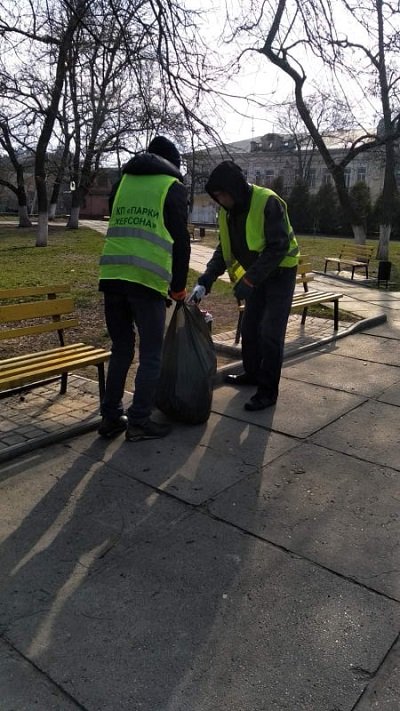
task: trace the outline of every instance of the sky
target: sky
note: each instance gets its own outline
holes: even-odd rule
[[[263,56],[255,52],[245,54],[239,76],[227,78],[223,85],[224,92],[245,96],[256,94],[260,96],[262,107],[252,105],[244,99],[223,99],[219,102],[219,112],[222,118],[219,128],[220,135],[227,143],[259,136],[276,131],[281,132],[273,106],[291,100],[293,96],[294,83],[285,73],[279,70]],[[200,28],[205,34],[210,48],[218,48],[221,58],[221,62],[225,62],[233,48],[221,42],[221,33],[228,30],[224,25],[225,13],[225,3],[218,0],[202,0],[201,5],[204,21]],[[306,86],[312,89],[312,82],[322,85],[326,82],[324,69],[314,56],[303,56],[302,60],[308,77]],[[340,3],[334,4],[338,26],[343,26],[344,31],[348,31],[349,25],[348,18],[344,19],[340,12]],[[365,125],[374,125],[373,111],[368,115],[369,109],[366,105],[366,113],[363,119]],[[355,84],[347,86],[350,95],[356,98],[358,89]],[[355,24],[351,29],[353,40],[359,30]],[[238,12],[238,3],[232,0],[233,12]],[[366,97],[360,95],[358,104]],[[188,0],[189,4],[196,0]],[[360,41],[366,39],[359,36]]]

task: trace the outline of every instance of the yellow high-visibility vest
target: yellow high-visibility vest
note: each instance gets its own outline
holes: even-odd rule
[[[170,186],[178,179],[164,175],[135,175],[125,174],[122,178],[115,197],[102,255],[100,259],[100,279],[118,279],[141,284],[151,288],[166,296],[172,276],[172,256],[173,240],[165,225],[163,216],[165,199]]]
[[[292,267],[297,266],[299,257],[299,248],[289,219],[286,202],[272,190],[256,185],[252,185],[252,193],[249,212],[246,221],[246,240],[249,250],[260,253],[265,249],[266,240],[264,226],[264,210],[268,199],[272,196],[278,199],[283,208],[285,226],[290,240],[287,253],[280,263],[278,267]],[[232,256],[227,219],[227,211],[222,207],[219,212],[218,220],[220,240],[223,256],[231,281],[236,284],[245,274],[245,268]],[[267,227],[267,240],[268,238],[268,225]]]

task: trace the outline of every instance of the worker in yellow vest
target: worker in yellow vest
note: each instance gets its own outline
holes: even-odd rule
[[[154,421],[151,417],[160,370],[167,301],[170,297],[176,301],[183,300],[186,295],[186,284],[190,255],[190,238],[187,228],[187,195],[180,169],[180,155],[175,145],[165,137],[157,136],[150,143],[146,152],[137,153],[126,165],[121,179],[114,188],[110,198],[110,220],[100,264],[99,288],[104,294],[105,319],[112,346],[106,382],[105,396],[101,405],[102,422],[97,430],[102,437],[109,438],[125,431],[126,440],[133,441],[163,437],[171,431],[169,424]],[[127,374],[134,358],[136,331],[140,338],[139,363],[135,380],[133,400],[125,416],[122,402]]]
[[[198,301],[210,292],[213,282],[227,270],[233,284],[233,292],[237,299],[246,303],[242,323],[242,356],[244,371],[239,374],[228,374],[224,380],[233,385],[253,385],[257,388],[255,393],[245,405],[245,409],[251,411],[262,410],[275,404],[277,399],[283,358],[285,336],[295,284],[299,252],[299,248],[290,223],[286,203],[272,190],[248,183],[240,167],[232,161],[224,161],[213,170],[205,186],[206,191],[220,206],[218,218],[219,244],[207,266],[205,273],[201,275],[189,298],[194,301]]]

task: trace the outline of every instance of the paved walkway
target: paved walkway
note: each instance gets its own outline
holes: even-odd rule
[[[133,444],[119,437],[110,442],[101,441],[92,430],[98,418],[96,384],[72,377],[68,397],[58,397],[54,386],[19,400],[20,418],[12,428],[2,427],[15,446],[11,438],[48,420],[47,446],[28,451],[36,431],[28,433],[24,453],[0,464],[0,583],[0,711],[69,711],[76,708],[96,711],[399,711],[400,707],[399,442],[400,372],[399,365],[400,295],[334,280],[345,293],[346,307],[364,317],[361,333],[341,327],[339,338],[303,344],[285,360],[280,396],[275,409],[251,414],[242,408],[252,389],[216,386],[210,420],[197,428],[177,424],[167,439]],[[12,404],[3,400],[1,423],[7,422]]]
[[[5,399],[0,426],[0,462],[11,459],[25,452],[96,428],[99,422],[97,385],[94,381],[71,375],[67,396],[58,396],[58,382]],[[344,297],[339,304],[341,312],[347,311],[359,316],[361,320],[353,324],[341,319],[338,334],[334,333],[332,320],[308,317],[305,326],[301,325],[300,316],[292,315],[289,320],[285,350],[285,359],[328,345],[351,333],[384,322],[389,314],[400,317],[400,295],[391,292],[366,289],[361,282],[328,278],[323,275],[316,275],[314,284],[317,289],[343,291]],[[232,372],[240,367],[241,349],[235,342],[235,331],[219,332],[214,328],[213,340],[217,350],[233,359],[229,368]],[[196,242],[192,244],[191,268],[201,273],[214,251]],[[105,233],[107,225],[105,221],[87,221],[87,224]],[[224,371],[222,367],[216,377],[216,385],[221,383]]]

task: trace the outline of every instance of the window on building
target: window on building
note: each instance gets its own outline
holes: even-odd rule
[[[260,185],[262,184],[262,174],[261,169],[256,169],[255,174],[255,184]]]
[[[351,169],[349,168],[345,168],[344,173],[344,179],[345,185],[348,189],[350,187],[351,179]]]
[[[357,167],[357,182],[366,182],[366,167],[364,166],[361,166]]]
[[[313,168],[311,168],[308,172],[307,183],[310,188],[315,188],[316,182],[316,170]]]
[[[272,184],[274,180],[274,176],[275,174],[273,170],[265,170],[265,172],[264,185],[267,187],[271,187]]]
[[[323,177],[323,184],[326,185],[331,185],[332,181],[332,177],[330,173],[326,171]]]

